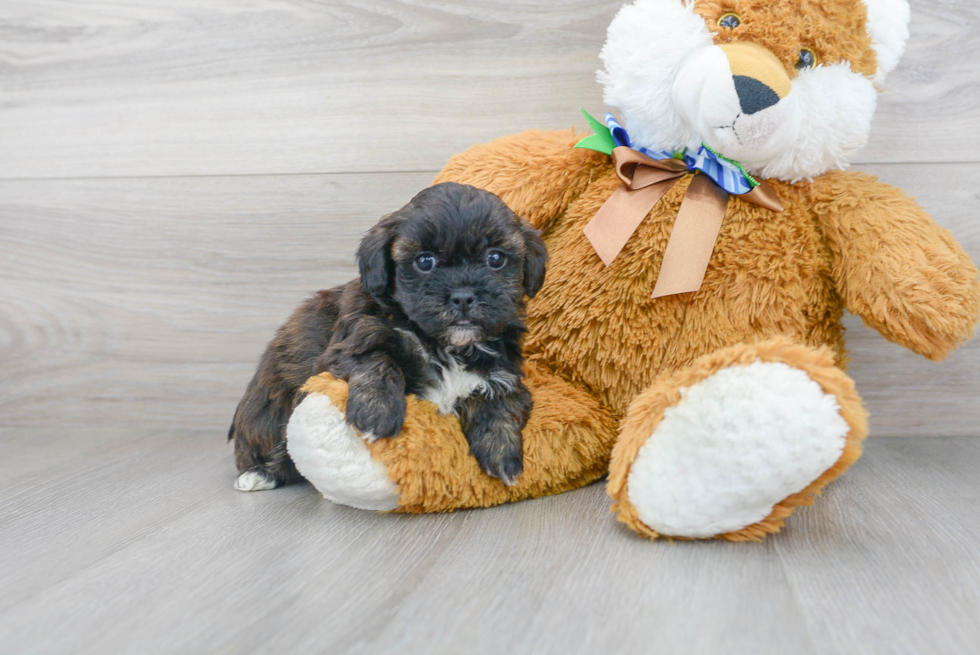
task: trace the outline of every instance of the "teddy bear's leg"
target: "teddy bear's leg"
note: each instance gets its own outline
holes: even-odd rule
[[[485,474],[476,462],[454,416],[439,414],[434,404],[409,396],[402,432],[394,438],[377,440],[368,445],[344,419],[348,385],[326,373],[311,379],[304,389],[308,394],[295,409],[287,427],[287,448],[298,470],[330,500],[362,509],[387,510],[420,513],[489,506],[511,501],[557,493],[586,485],[605,475],[617,431],[616,421],[591,395],[553,375],[527,365],[524,380],[533,397],[533,410],[523,433],[524,471],[515,484],[509,486]]]
[[[398,507],[398,488],[388,477],[387,469],[382,462],[373,459],[367,445],[354,428],[346,422],[343,406],[336,403],[329,394],[319,391],[310,392],[293,411],[287,426],[287,450],[298,471],[319,490],[327,500],[361,509],[374,510],[391,510]]]
[[[826,484],[840,475],[860,456],[861,443],[867,432],[867,417],[850,378],[835,365],[829,348],[816,349],[778,338],[750,345],[738,345],[704,356],[686,368],[661,378],[636,398],[630,406],[612,455],[608,487],[618,519],[646,537],[722,538],[735,541],[759,539],[778,530],[796,507],[810,503]]]

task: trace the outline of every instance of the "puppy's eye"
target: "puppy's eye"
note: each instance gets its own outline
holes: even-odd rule
[[[422,253],[417,256],[414,261],[415,268],[419,271],[424,273],[432,271],[436,264],[436,258],[430,253]]]
[[[503,253],[499,251],[490,251],[487,256],[487,264],[491,269],[498,270],[502,268],[507,262],[507,256]]]
[[[796,69],[802,71],[814,68],[818,63],[818,58],[814,51],[807,48],[800,49],[798,56],[798,60],[796,64]]]
[[[740,17],[735,12],[729,12],[724,14],[719,18],[718,23],[719,27],[730,29],[735,29],[741,25]]]

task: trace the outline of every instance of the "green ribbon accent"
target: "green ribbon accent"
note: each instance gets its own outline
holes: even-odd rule
[[[746,171],[746,169],[738,162],[726,157],[705,144],[702,142],[702,146],[718,158],[723,160],[736,167],[745,177],[751,187],[754,188],[760,185],[758,181]]]
[[[585,117],[594,133],[580,140],[574,147],[593,150],[611,156],[617,145],[608,126],[597,120],[582,108],[579,109]],[[745,178],[751,188],[757,187],[761,184],[752,176],[746,170],[740,163],[725,156],[703,143],[702,147],[719,159],[723,160],[738,169]],[[673,152],[673,158],[686,162],[685,156],[687,148]]]
[[[609,128],[593,117],[582,108],[580,110],[587,120],[594,133],[591,135],[580,140],[573,148],[591,149],[611,156],[616,144],[612,136]]]

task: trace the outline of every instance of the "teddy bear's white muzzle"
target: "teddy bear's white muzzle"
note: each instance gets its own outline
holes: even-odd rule
[[[737,58],[727,52],[724,46],[712,46],[700,50],[688,59],[676,79],[673,90],[674,99],[681,115],[712,149],[747,166],[766,163],[790,147],[797,139],[801,118],[796,95],[792,93],[792,85],[783,71],[781,80],[774,74],[759,77],[774,77],[773,81],[738,73],[756,70],[746,65],[746,59],[762,56],[755,52],[739,53]]]

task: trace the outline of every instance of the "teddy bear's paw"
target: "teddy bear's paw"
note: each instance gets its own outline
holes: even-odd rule
[[[326,394],[310,393],[293,411],[287,427],[287,450],[300,474],[314,485],[328,500],[360,509],[377,510],[391,510],[399,507],[398,487],[388,478],[385,466],[373,458],[360,435],[346,422],[344,413]]]
[[[828,393],[804,371],[781,362],[756,361],[749,364],[724,367],[694,385],[681,390],[681,400],[664,411],[663,418],[637,452],[627,478],[628,498],[641,522],[660,535],[707,538],[742,530],[771,516],[776,505],[807,488],[840,460],[850,429],[835,395]]]

